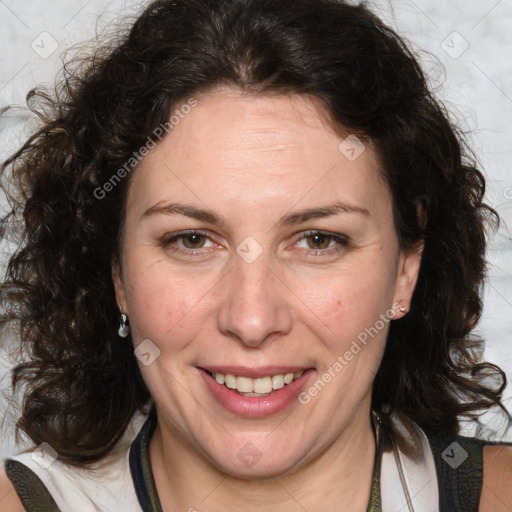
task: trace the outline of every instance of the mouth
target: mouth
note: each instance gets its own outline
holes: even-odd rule
[[[196,367],[210,395],[224,410],[237,416],[253,419],[267,417],[282,412],[291,407],[301,406],[298,397],[316,372],[314,368],[298,367],[271,366],[256,368],[237,366],[220,366],[218,367]]]
[[[219,384],[245,397],[265,397],[269,396],[291,384],[301,378],[307,369],[270,374],[259,377],[253,378],[249,376],[237,375],[233,373],[225,373],[218,371],[213,371],[202,368],[201,369]]]

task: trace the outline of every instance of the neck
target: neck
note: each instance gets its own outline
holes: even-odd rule
[[[376,447],[369,411],[358,421],[352,421],[334,442],[315,458],[297,469],[292,468],[284,474],[264,479],[250,480],[237,478],[220,471],[203,458],[201,454],[162,427],[160,420],[150,443],[150,460],[160,501],[164,511],[222,512],[239,509],[250,512],[301,512],[305,510],[365,512],[370,494]]]

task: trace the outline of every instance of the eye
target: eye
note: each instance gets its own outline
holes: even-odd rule
[[[162,240],[161,244],[165,249],[184,254],[193,254],[202,252],[214,246],[215,244],[207,234],[199,231],[184,231],[173,235]]]
[[[207,240],[207,238],[205,235],[197,233],[189,233],[180,237],[184,246],[191,249],[194,249],[203,247]]]
[[[321,233],[316,233],[312,234],[305,237],[304,238],[309,248],[314,249],[325,249],[329,247],[334,240],[331,236]]]
[[[308,249],[307,254],[311,254],[317,256],[319,255],[330,254],[334,252],[339,252],[345,249],[349,244],[349,240],[345,235],[337,234],[321,231],[311,231],[303,234],[301,238],[297,242],[297,246],[304,249]]]

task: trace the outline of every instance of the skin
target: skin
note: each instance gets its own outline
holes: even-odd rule
[[[484,479],[480,503],[480,511],[509,512],[512,510],[512,447],[504,446],[486,446],[484,449]]]
[[[151,442],[150,456],[159,495],[165,510],[201,509],[224,510],[226,505],[247,510],[367,510],[375,446],[370,419],[371,385],[383,353],[389,322],[307,406],[296,402],[283,412],[256,419],[243,418],[221,409],[198,375],[198,366],[232,364],[257,367],[275,364],[294,365],[316,368],[311,383],[321,376],[366,328],[371,326],[394,305],[395,319],[403,315],[395,303],[408,307],[415,285],[421,257],[421,247],[406,253],[399,248],[392,218],[390,193],[380,175],[375,154],[370,145],[355,161],[350,161],[337,149],[343,138],[327,125],[318,106],[306,98],[297,96],[248,96],[227,87],[197,96],[198,104],[140,164],[129,187],[121,263],[113,271],[118,303],[129,318],[135,345],[148,338],[161,352],[151,365],[140,368],[157,406],[159,422]],[[366,210],[367,214],[344,212],[287,226],[278,224],[283,216],[300,210],[329,205],[339,200]],[[173,203],[185,204],[215,212],[225,220],[223,224],[162,213],[143,215],[148,209]],[[246,263],[235,250],[247,236],[253,237],[264,251],[253,263]],[[262,458],[251,468],[243,466],[236,453],[249,441],[257,447]],[[162,244],[182,230],[199,229],[207,234],[193,249],[185,247],[183,238]],[[304,237],[307,230],[322,230],[350,238],[347,247],[329,238],[316,245],[314,239]]]

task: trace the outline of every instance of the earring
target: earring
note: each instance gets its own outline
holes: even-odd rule
[[[405,313],[407,312],[407,308],[403,306],[400,306],[399,310],[401,313]]]
[[[130,329],[128,325],[128,320],[127,316],[123,313],[121,313],[120,317],[120,321],[118,331],[118,335],[123,338],[125,338],[129,335]]]

